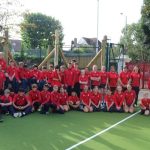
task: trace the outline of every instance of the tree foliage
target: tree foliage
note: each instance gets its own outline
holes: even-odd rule
[[[144,5],[143,5],[141,13],[142,13],[142,20],[141,18],[142,22],[142,27],[144,34],[144,46],[148,49],[149,49],[150,52],[150,0],[144,0]]]
[[[63,38],[63,30],[62,26],[60,22],[54,18],[53,17],[44,15],[40,13],[28,13],[24,15],[24,20],[22,23],[21,33],[23,41],[23,44],[28,48],[44,48],[48,46],[48,44],[52,46],[53,49],[54,43],[54,34],[56,29],[58,29],[60,32],[60,43],[62,42]]]

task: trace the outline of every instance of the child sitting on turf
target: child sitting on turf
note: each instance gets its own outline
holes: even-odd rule
[[[12,102],[12,98],[10,96],[10,92],[7,88],[4,92],[4,95],[0,97],[0,105],[2,113],[6,114],[10,114],[13,115],[13,109]]]
[[[60,91],[59,98],[60,106],[61,104],[65,112],[67,112],[69,110],[68,99],[68,95],[64,88],[62,87],[61,86]]]
[[[123,104],[125,100],[124,93],[122,92],[122,88],[119,84],[119,86],[117,86],[116,92],[114,94],[114,100],[115,104],[116,112],[124,112],[123,108]]]
[[[32,90],[30,90],[28,95],[31,102],[32,107],[32,111],[35,111],[40,110],[41,103],[41,99],[40,90],[39,92],[37,84],[32,84]]]
[[[134,90],[133,91],[131,85],[128,84],[127,87],[127,89],[124,93],[125,98],[124,105],[124,111],[126,112],[133,113],[134,111],[134,105],[136,94]]]
[[[68,103],[70,107],[70,109],[74,110],[78,110],[80,105],[80,101],[75,91],[72,91],[71,94],[71,96],[69,96],[68,101]]]
[[[106,92],[106,94],[104,98],[105,102],[104,112],[105,111],[110,112],[114,112],[115,108],[115,102],[114,104],[115,99],[114,101],[114,96],[109,88]]]
[[[19,89],[18,94],[16,94],[13,100],[13,105],[14,109],[13,111],[13,115],[15,118],[18,117],[22,117],[26,115],[31,113],[32,111],[32,106],[31,106],[29,98],[25,95],[25,91],[23,89]]]
[[[91,105],[90,92],[88,90],[88,85],[85,85],[83,89],[84,89],[82,93],[81,91],[80,97],[81,105],[80,104],[80,109],[84,111],[85,112],[92,112],[93,110],[92,106]]]
[[[90,95],[92,106],[94,113],[96,111],[100,111],[101,110],[102,96],[102,95],[99,91],[98,86],[95,86],[93,89],[93,90]]]
[[[49,86],[50,85],[46,84],[43,86],[43,90],[40,92],[41,96],[41,114],[48,114],[49,109],[50,105],[50,101],[51,93],[49,91]]]
[[[64,109],[62,105],[61,105],[59,101],[59,97],[58,86],[56,85],[53,86],[53,91],[51,92],[50,105],[51,109],[52,107],[52,112],[61,113],[59,114],[64,114]]]
[[[148,98],[148,93],[146,93],[143,95],[143,99],[142,97],[140,104],[141,110],[141,114],[144,115],[148,116],[150,113],[150,98]]]

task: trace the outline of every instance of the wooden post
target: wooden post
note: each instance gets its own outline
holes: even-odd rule
[[[59,30],[55,30],[55,46],[54,59],[54,66],[58,65],[58,61],[59,51]]]
[[[90,67],[97,58],[101,55],[102,49],[95,55],[95,56],[89,63],[87,66],[88,67]]]
[[[40,69],[43,65],[47,64],[46,63],[52,55],[53,53],[54,55],[55,47],[49,54],[41,63],[38,67]]]
[[[48,45],[47,53],[47,57],[49,55],[50,51],[50,45]],[[47,69],[49,69],[50,61],[49,59],[47,62]]]
[[[8,57],[8,29],[6,28],[4,32],[5,36],[4,49],[4,54],[7,65],[8,65],[8,60],[9,62]]]
[[[67,68],[67,61],[62,50],[60,50],[60,54],[64,62],[64,63],[66,66]]]

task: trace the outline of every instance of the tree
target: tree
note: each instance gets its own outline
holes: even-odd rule
[[[143,43],[144,35],[142,28],[142,23],[140,20],[138,23],[134,23],[130,25],[127,26],[127,30],[124,28],[122,31],[123,35],[120,40],[121,45],[122,44],[126,44],[125,45],[127,49],[126,53],[133,59],[131,60],[137,60],[148,61],[150,58],[150,56],[148,54],[148,50],[144,47]]]
[[[54,34],[56,29],[58,29],[60,32],[60,42],[62,45],[63,35],[63,30],[62,26],[60,22],[54,18],[53,17],[44,15],[40,13],[28,13],[24,15],[24,20],[22,23],[21,33],[24,45],[28,48],[45,48],[49,45],[51,45],[52,49],[54,46],[54,38],[53,34]]]
[[[142,27],[144,34],[144,46],[148,49],[149,55],[150,53],[150,0],[144,0],[144,5],[143,5],[141,13],[142,13]]]

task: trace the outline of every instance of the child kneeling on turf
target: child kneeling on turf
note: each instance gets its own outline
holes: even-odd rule
[[[125,98],[124,105],[124,111],[126,112],[133,113],[134,111],[134,104],[136,96],[136,94],[134,90],[133,91],[131,85],[128,84],[127,87],[127,89],[124,93]]]
[[[114,100],[115,102],[114,97],[114,95],[112,93],[110,89],[108,89],[104,98],[105,102],[104,112],[105,111],[110,112],[114,112],[115,110],[115,105]]]
[[[51,92],[50,105],[50,106],[52,110],[52,112],[61,113],[59,114],[64,114],[64,109],[62,105],[61,105],[59,101],[59,97],[58,86],[56,85],[53,86],[53,91]]]
[[[32,108],[29,98],[25,95],[25,91],[23,89],[19,89],[18,94],[16,94],[13,100],[14,113],[13,114],[14,117],[22,117],[26,115],[31,113],[32,112]]]
[[[150,98],[148,98],[148,93],[145,93],[143,98],[142,98],[140,103],[141,113],[142,115],[146,115],[146,116],[150,115]]]
[[[30,90],[28,96],[29,94],[29,98],[31,102],[32,106],[32,111],[35,111],[40,110],[41,103],[41,99],[40,90],[39,92],[37,84],[32,84],[32,90]]]
[[[68,99],[68,95],[64,88],[62,86],[60,89],[59,98],[60,106],[61,104],[65,112],[67,112],[69,110]]]
[[[84,111],[85,112],[92,112],[93,110],[92,106],[91,105],[90,92],[88,91],[88,87],[86,84],[83,89],[83,93],[82,91],[80,95],[81,106],[80,104],[80,109]]]
[[[49,112],[50,103],[51,93],[49,91],[49,86],[50,85],[46,84],[43,86],[43,90],[40,92],[41,96],[41,114],[48,114]]]
[[[114,111],[119,112],[124,112],[123,107],[124,101],[125,99],[123,91],[122,93],[122,88],[119,84],[119,86],[117,86],[116,92],[114,94],[114,98],[115,106],[116,110]]]
[[[6,89],[4,92],[4,95],[0,97],[0,105],[2,113],[6,114],[10,114],[13,115],[13,104],[12,106],[13,102],[12,104],[12,98],[10,96],[10,90]]]
[[[70,109],[75,110],[79,110],[80,102],[80,101],[75,91],[72,91],[71,94],[71,96],[69,96],[68,101],[68,103],[70,107]]]
[[[99,91],[98,86],[95,86],[93,89],[93,90],[90,95],[91,103],[92,103],[92,107],[94,112],[97,111],[101,111],[102,95]]]

